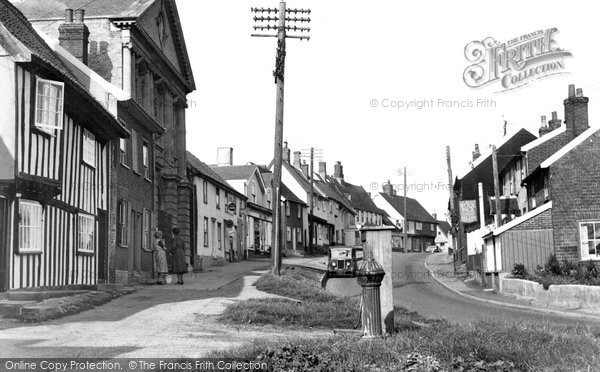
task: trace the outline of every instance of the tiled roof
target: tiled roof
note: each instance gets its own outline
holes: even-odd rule
[[[451,228],[450,224],[446,221],[441,221],[439,220],[437,221],[438,225],[444,234],[447,235]]]
[[[247,165],[218,166],[211,166],[212,170],[221,177],[226,180],[236,180],[249,179],[253,173],[258,167],[256,164],[249,164]]]
[[[319,189],[329,198],[337,201],[341,204],[347,209],[354,212],[354,210],[352,206],[342,191],[337,188],[335,181],[331,181],[325,182],[319,178],[314,181],[315,186]]]
[[[99,112],[113,119],[111,123],[107,122],[107,126],[111,125],[118,135],[125,137],[129,136],[129,132],[97,101],[92,97],[86,89],[69,70],[55,53],[35,30],[27,19],[16,7],[6,0],[0,0],[0,23],[26,47],[36,59],[44,63],[64,77],[66,83],[74,89]],[[104,134],[109,138],[110,134]]]
[[[379,193],[400,215],[403,215],[406,219],[410,221],[427,222],[436,223],[436,221],[425,209],[417,200],[410,198],[406,198],[406,206],[407,216],[404,216],[404,202],[404,197],[396,195],[392,196],[385,193]]]
[[[188,150],[187,155],[187,161],[192,170],[198,173],[202,176],[207,178],[211,180],[225,189],[241,197],[246,198],[245,196],[237,191],[227,183],[225,179],[224,179],[215,172],[205,163],[200,160]]]
[[[587,130],[581,134],[573,140],[568,144],[555,153],[543,162],[543,163],[539,165],[543,168],[547,168],[549,167],[565,155],[571,151],[600,130],[600,128],[596,127],[592,127]]]
[[[478,183],[483,182],[484,190],[488,195],[493,195],[493,186],[492,157],[489,153],[486,157],[482,156],[476,161],[474,168],[469,171],[463,176],[457,179],[454,185],[454,189],[461,191],[462,200],[474,199],[478,199]],[[498,168],[501,172],[516,157],[520,156],[521,147],[526,144],[536,139],[534,135],[525,129],[522,129],[512,135],[506,136],[502,140],[501,145],[497,147],[497,152]]]
[[[354,185],[342,180],[341,182],[338,182],[338,186],[344,194],[349,194],[350,198],[349,202],[354,209],[373,213],[384,214],[384,212],[377,207],[365,189],[361,186]]]
[[[296,168],[288,162],[283,162],[283,167],[285,167],[289,172],[292,176],[300,185],[307,193],[310,193],[310,183],[304,175],[301,170],[300,170]]]
[[[282,197],[293,202],[301,204],[305,204],[302,200],[297,197],[282,181],[280,189]],[[267,185],[271,185],[271,184],[273,177],[273,173],[269,172],[263,172],[261,173],[264,180]]]
[[[63,19],[66,8],[77,9],[85,9],[85,17],[102,17],[119,18],[138,17],[156,0],[97,0],[93,1],[87,0],[20,0],[15,2],[16,6],[24,13],[26,17],[33,20],[52,19]]]

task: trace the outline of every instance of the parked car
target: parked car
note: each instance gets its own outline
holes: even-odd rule
[[[438,252],[439,250],[439,248],[437,246],[433,245],[426,247],[426,252],[431,253]]]
[[[327,272],[328,276],[348,275],[354,277],[358,268],[358,266],[363,259],[363,249],[358,247],[330,247],[328,253]]]

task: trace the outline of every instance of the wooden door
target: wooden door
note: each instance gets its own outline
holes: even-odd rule
[[[4,198],[0,198],[0,291],[4,291],[8,290],[9,282],[9,262],[10,246],[9,242],[10,236],[10,209],[8,200]]]
[[[104,283],[108,283],[108,235],[108,215],[106,211],[100,210],[98,212],[98,220],[99,224],[98,235],[98,276],[99,282]]]

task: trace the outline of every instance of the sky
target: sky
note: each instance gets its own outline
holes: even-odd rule
[[[407,168],[407,195],[417,199],[430,212],[442,216],[446,212],[449,193],[445,146],[450,146],[453,174],[459,176],[468,171],[474,144],[479,144],[482,151],[501,141],[504,119],[509,132],[525,128],[538,135],[541,114],[550,117],[553,110],[563,119],[563,101],[567,96],[568,84],[575,84],[589,99],[590,125],[597,126],[596,106],[600,104],[600,81],[597,70],[600,55],[594,33],[590,32],[596,22],[596,13],[591,5],[568,6],[558,1],[511,1],[485,3],[478,1],[325,1],[287,1],[287,8],[311,8],[310,41],[288,40],[285,77],[284,136],[293,152],[312,148],[321,149],[330,175],[336,161],[342,161],[346,181],[363,186],[369,192],[380,192],[382,182],[389,180],[403,192],[402,168]],[[275,60],[276,38],[251,38],[253,21],[250,7],[278,7],[278,1],[213,1],[177,0],[197,90],[188,96],[187,125],[187,148],[206,163],[215,164],[218,147],[234,147],[234,164],[267,163],[273,158],[275,111],[275,86],[272,74]],[[573,54],[563,59],[564,73],[533,81],[521,88],[503,92],[499,83],[477,88],[466,86],[462,74],[470,64],[465,57],[465,45],[491,37],[502,43],[536,31],[558,28],[554,35],[555,45]]]

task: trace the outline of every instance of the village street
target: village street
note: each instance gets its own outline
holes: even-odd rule
[[[461,323],[468,323],[480,320],[533,321],[548,322],[559,324],[590,323],[589,319],[584,320],[573,317],[564,316],[531,310],[525,310],[503,306],[463,297],[448,290],[434,280],[424,264],[426,259],[431,254],[425,253],[406,253],[393,252],[393,261],[394,304],[419,313],[426,317],[434,319],[446,319],[452,322]],[[360,295],[361,289],[356,282],[356,278],[335,278],[327,280],[327,291],[340,295],[352,296]],[[522,304],[526,302],[510,299],[490,293],[487,298],[497,301],[505,301],[511,304]],[[314,267],[324,267],[324,264],[312,258],[308,263]],[[451,281],[452,272],[442,273]],[[473,294],[478,290],[472,289]],[[320,261],[325,261],[323,257]]]
[[[119,298],[89,311],[59,319],[38,324],[22,325],[0,331],[0,347],[2,357],[25,358],[29,357],[44,358],[52,357],[111,358],[135,358],[181,357],[196,358],[214,350],[222,350],[242,345],[255,339],[281,337],[280,331],[268,327],[244,329],[222,325],[216,321],[216,316],[224,311],[225,307],[232,302],[252,298],[278,297],[259,291],[251,284],[270,266],[268,261],[261,259],[216,267],[209,272],[189,275],[185,285],[143,286],[136,292]],[[330,331],[294,331],[296,336],[331,335]]]
[[[184,286],[141,286],[137,292],[119,298],[92,310],[60,319],[37,324],[6,326],[0,332],[0,347],[3,357],[74,357],[97,358],[134,357],[200,357],[211,351],[228,349],[261,338],[283,337],[290,334],[272,327],[230,327],[217,322],[216,317],[232,302],[252,298],[277,297],[257,290],[252,284],[271,265],[267,259],[256,259],[213,268],[208,272],[189,275]],[[424,265],[427,253],[394,253],[394,301],[397,306],[402,306],[431,318],[445,318],[453,322],[466,323],[478,320],[505,320],[548,321],[558,324],[590,323],[585,320],[499,306],[465,298],[451,292],[432,279]],[[357,295],[361,293],[355,278],[333,278],[328,281],[326,290],[342,295]],[[296,258],[287,261],[321,268],[326,257],[304,259]],[[309,337],[331,335],[331,330],[294,330],[294,335]]]

